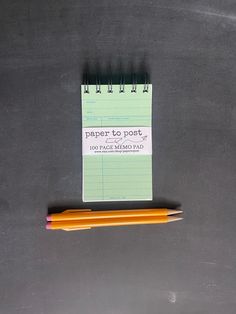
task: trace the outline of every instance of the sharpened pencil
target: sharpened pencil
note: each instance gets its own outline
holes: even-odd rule
[[[107,218],[111,218],[134,217],[150,217],[167,216],[174,215],[182,213],[182,210],[173,210],[165,208],[152,208],[150,209],[136,209],[118,210],[96,211],[92,211],[89,209],[68,209],[61,213],[57,213],[53,214],[47,216],[47,221],[62,221],[79,220],[86,219]]]
[[[52,221],[47,223],[46,228],[53,230],[58,229],[62,229],[68,231],[94,228],[95,227],[99,227],[122,226],[132,225],[151,224],[161,224],[183,220],[179,217],[167,216],[154,217],[150,217],[133,217],[111,218],[89,219],[78,220],[64,221]]]

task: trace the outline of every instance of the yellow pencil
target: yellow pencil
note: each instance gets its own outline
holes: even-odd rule
[[[111,218],[89,219],[78,220],[64,221],[52,221],[47,223],[46,228],[53,230],[58,229],[62,229],[68,231],[77,230],[90,229],[96,227],[120,226],[134,225],[149,224],[160,224],[172,222],[181,220],[183,219],[179,217],[167,216],[163,216],[155,217],[151,216],[149,217],[133,217]]]
[[[61,213],[57,213],[53,214],[47,216],[47,221],[63,221],[78,220],[85,219],[106,218],[139,217],[148,217],[155,216],[153,217],[174,215],[182,213],[182,210],[173,210],[165,208],[151,208],[149,209],[134,209],[118,210],[96,211],[91,211],[91,209],[68,209]]]

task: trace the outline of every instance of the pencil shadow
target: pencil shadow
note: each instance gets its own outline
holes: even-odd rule
[[[180,202],[164,198],[157,198],[152,201],[148,201],[116,202],[86,202],[86,203],[76,200],[69,200],[67,201],[63,200],[59,200],[52,202],[48,205],[48,214],[59,213],[67,209],[80,209],[89,208],[95,210],[101,210],[132,209],[155,208],[163,208],[176,209],[182,207]]]

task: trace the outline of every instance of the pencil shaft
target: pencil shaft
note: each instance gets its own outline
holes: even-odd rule
[[[156,209],[158,208],[154,208],[152,209],[142,209],[120,210],[113,210],[101,211],[71,210],[67,210],[61,213],[57,214],[53,214],[48,216],[48,221],[65,221],[86,219],[105,218],[139,217],[141,217],[156,216],[154,217],[172,215],[182,213],[182,211],[180,210],[171,210],[164,208]]]
[[[125,217],[119,218],[110,218],[92,219],[82,220],[64,221],[52,222],[48,223],[48,228],[51,229],[74,229],[79,228],[77,229],[90,228],[96,227],[115,226],[135,225],[146,224],[161,224],[179,220],[182,218],[174,217],[163,216],[161,217],[135,217],[123,218]]]

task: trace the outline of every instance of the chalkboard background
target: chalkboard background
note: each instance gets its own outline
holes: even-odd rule
[[[236,301],[236,252],[235,248],[236,160],[236,62],[236,1],[166,1],[118,0],[90,1],[69,0],[51,1],[1,1],[0,16],[0,188],[0,235],[1,241],[0,264],[1,279],[0,292],[0,313],[21,314],[92,314],[162,314],[235,313]],[[45,216],[49,210],[83,206],[81,198],[81,127],[80,86],[86,65],[94,69],[98,67],[105,73],[107,68],[116,69],[121,65],[124,73],[145,67],[153,85],[153,159],[154,201],[150,203],[102,203],[93,205],[94,209],[154,206],[181,206],[184,210],[184,221],[166,225],[110,228],[79,232],[45,231]]]

